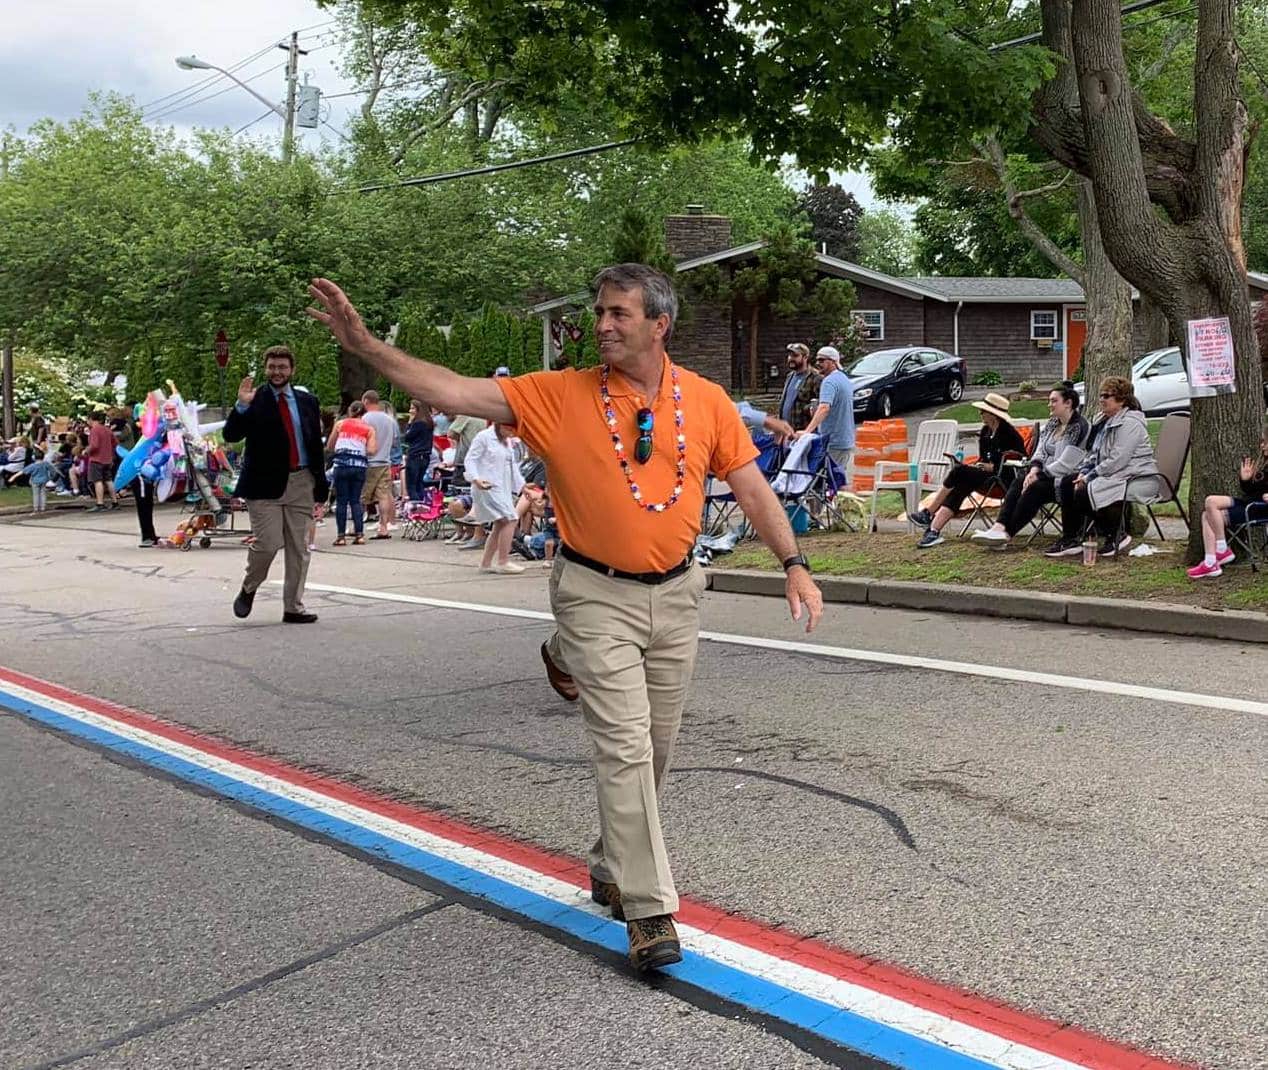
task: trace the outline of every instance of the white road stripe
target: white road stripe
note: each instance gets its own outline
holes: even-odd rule
[[[1268,717],[1268,702],[1252,700],[1006,667],[985,665],[914,655],[867,650],[702,630],[701,639],[719,643],[886,665],[892,665],[1096,693],[1151,700],[1157,702]],[[551,613],[489,604],[463,602],[341,586],[309,583],[308,590],[393,602],[548,622],[554,621]],[[283,581],[270,580],[273,585]]]
[[[608,911],[593,904],[583,889],[549,875],[296,784],[77,705],[7,681],[0,681],[1,691],[230,778],[515,885],[569,907],[606,918]],[[683,945],[702,955],[778,985],[1008,1070],[1086,1070],[1077,1064],[862,986],[681,923],[677,925]]]

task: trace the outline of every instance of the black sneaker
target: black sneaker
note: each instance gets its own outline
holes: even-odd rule
[[[929,528],[915,546],[919,549],[927,549],[938,545],[944,542],[944,538],[940,533]]]
[[[1082,553],[1082,541],[1059,539],[1044,551],[1044,556],[1053,558],[1078,555]]]
[[[909,520],[914,524],[921,527],[928,528],[932,525],[933,516],[928,509],[921,509],[917,511],[908,513]]]
[[[1120,540],[1116,543],[1113,537],[1105,539],[1098,550],[1098,556],[1105,558],[1112,557],[1125,550],[1130,546],[1132,539],[1131,534],[1124,534]]]

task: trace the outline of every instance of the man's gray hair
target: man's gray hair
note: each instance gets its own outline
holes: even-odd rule
[[[673,284],[666,274],[650,266],[636,263],[626,263],[608,267],[602,270],[592,282],[592,292],[597,296],[603,286],[611,286],[623,292],[640,289],[642,294],[644,315],[649,319],[655,319],[666,313],[670,319],[665,338],[666,343],[670,339],[677,318],[679,303]]]

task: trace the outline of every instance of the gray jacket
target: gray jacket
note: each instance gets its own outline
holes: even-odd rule
[[[1098,510],[1121,500],[1129,477],[1157,475],[1157,467],[1144,413],[1125,408],[1107,421],[1097,436],[1090,454],[1080,469],[1086,479],[1091,505]],[[1140,500],[1152,497],[1157,491],[1158,479],[1138,480],[1132,484],[1132,500]]]
[[[1089,434],[1090,426],[1087,420],[1079,413],[1075,411],[1067,424],[1063,425],[1056,417],[1050,418],[1040,431],[1039,439],[1030,459],[1030,466],[1039,469],[1042,474],[1048,474],[1048,467],[1062,451],[1069,447],[1083,448]]]

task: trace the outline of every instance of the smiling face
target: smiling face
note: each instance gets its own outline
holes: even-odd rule
[[[662,348],[671,322],[666,313],[649,320],[645,314],[641,287],[624,290],[606,284],[601,288],[593,308],[595,316],[595,333],[602,361],[619,369],[630,367]]]
[[[293,373],[293,362],[288,358],[274,355],[267,358],[265,364],[265,374],[271,386],[277,389],[283,389],[289,382]]]

